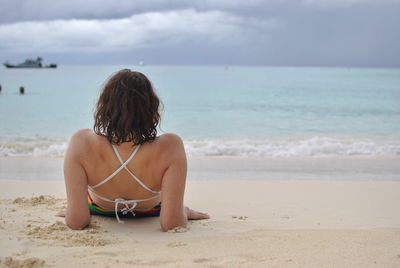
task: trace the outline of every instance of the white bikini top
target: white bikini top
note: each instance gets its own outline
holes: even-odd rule
[[[95,185],[91,186],[88,186],[90,192],[100,199],[104,201],[111,202],[115,203],[115,212],[116,218],[119,223],[125,223],[119,219],[118,212],[118,205],[121,204],[125,205],[125,208],[122,208],[121,211],[124,215],[130,212],[135,216],[134,209],[137,205],[138,202],[148,201],[153,199],[158,198],[162,191],[155,191],[151,189],[147,186],[136,176],[134,174],[127,166],[131,161],[138,151],[141,145],[137,145],[135,149],[126,161],[124,162],[121,157],[115,145],[112,144],[112,147],[116,156],[121,164],[121,166],[117,169],[110,175],[106,178]],[[157,194],[154,196],[149,198],[137,200],[128,200],[121,198],[117,198],[113,200],[102,196],[96,193],[94,189],[104,184],[113,178],[117,174],[123,169],[125,169],[137,183],[138,183],[145,189],[152,193]]]

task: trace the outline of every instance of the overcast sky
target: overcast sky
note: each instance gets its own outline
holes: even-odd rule
[[[328,66],[395,67],[400,67],[400,0],[224,0],[152,0],[67,0],[0,0],[0,61],[21,62],[27,57],[43,56],[46,62],[55,62],[62,64],[135,64],[142,59],[148,64],[190,64]]]

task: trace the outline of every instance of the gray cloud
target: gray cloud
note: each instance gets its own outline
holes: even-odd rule
[[[381,6],[394,4],[398,4],[400,0],[294,0],[194,0],[154,0],[150,1],[146,0],[115,0],[111,1],[107,0],[87,0],[83,1],[79,0],[60,1],[46,0],[0,0],[0,23],[6,23],[22,21],[37,20],[74,19],[94,19],[117,18],[129,17],[134,14],[182,9],[195,9],[200,11],[219,10],[250,15],[259,14],[281,13],[290,10],[312,9],[337,8],[355,8],[377,3]]]
[[[96,19],[119,18],[128,17],[134,14],[184,9],[195,9],[200,11],[219,10],[238,10],[242,8],[259,6],[268,1],[255,0],[241,1],[235,0],[227,1],[215,0],[217,1],[191,0],[193,1],[179,0],[168,1],[162,0],[154,0],[150,1],[144,0],[116,0],[112,1],[106,0],[88,0],[84,1],[78,0],[61,1],[43,0],[16,0],[12,1],[6,0],[0,0],[1,6],[3,7],[0,11],[0,22],[7,23],[13,22],[35,20],[76,19]]]
[[[142,13],[125,18],[114,19],[90,20],[77,19],[69,20],[37,21],[22,22],[0,25],[0,48],[4,51],[11,51],[18,52],[29,51],[33,52],[41,50],[52,52],[79,51],[88,48],[95,52],[136,49],[146,47],[157,47],[160,43],[165,46],[172,45],[179,45],[194,40],[201,42],[205,41],[210,44],[219,43],[229,40],[240,43],[249,34],[249,30],[254,31],[277,27],[277,21],[273,19],[249,19],[225,12],[217,11],[198,12],[192,9],[174,11]]]
[[[397,29],[400,24],[400,0],[299,0],[258,0],[240,1],[236,0],[214,1],[160,1],[125,0],[105,1],[78,1],[20,0],[8,1],[0,0],[0,60],[10,60],[33,55],[42,55],[63,63],[125,63],[138,59],[143,59],[147,62],[157,64],[245,64],[292,65],[355,66],[371,66],[400,67],[400,36]]]

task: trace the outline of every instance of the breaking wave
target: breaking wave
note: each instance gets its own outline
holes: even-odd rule
[[[190,141],[185,144],[188,155],[209,156],[275,156],[280,157],[303,156],[320,156],[367,155],[400,155],[400,141],[382,142],[378,142],[366,139],[364,140],[350,140],[322,137],[314,137],[312,138],[297,140],[282,140],[278,141],[260,140],[242,140],[220,141],[216,140]]]
[[[32,138],[20,138],[22,137],[14,138],[6,138],[2,137],[4,138],[0,138],[0,156],[32,156],[55,157],[63,157],[67,148],[67,144],[68,144],[66,139],[51,139],[38,137]]]
[[[204,139],[202,140],[185,140],[185,147],[189,156],[242,156],[246,157],[257,156],[287,157],[302,156],[343,156],[362,155],[369,156],[400,155],[400,141],[394,140],[395,141],[382,140],[378,141],[369,139],[343,139],[327,137],[311,137],[313,138],[286,140],[253,140],[249,139],[231,140]],[[53,139],[37,137],[33,138],[8,138],[0,137],[0,156],[33,156],[56,157],[63,157],[67,148],[68,141],[65,139]]]

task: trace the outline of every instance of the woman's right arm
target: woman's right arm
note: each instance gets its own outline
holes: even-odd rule
[[[210,217],[206,214],[192,210],[187,207],[184,207],[184,195],[186,179],[187,167],[186,153],[185,152],[183,142],[179,136],[172,134],[164,134],[163,138],[166,144],[164,148],[167,155],[166,159],[168,159],[166,172],[165,170],[162,180],[162,207],[160,217],[160,224],[163,231],[167,231],[176,227],[181,226],[186,227],[188,219],[207,219]]]
[[[182,141],[179,136],[172,134],[164,134],[162,138],[164,139],[162,147],[163,152],[166,156],[162,158],[167,160],[166,165],[167,167],[163,175],[161,188],[162,192],[161,197],[162,207],[160,215],[160,225],[164,232],[179,226],[187,226],[187,219],[186,210],[183,205],[186,179],[187,165],[186,156]]]

